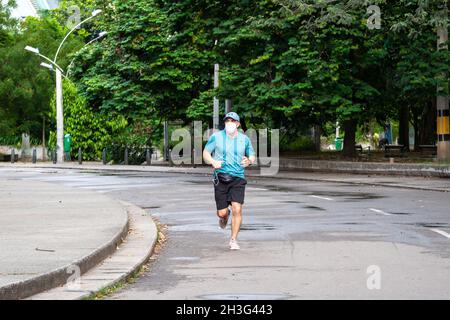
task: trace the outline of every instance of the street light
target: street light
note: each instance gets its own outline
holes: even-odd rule
[[[57,64],[47,57],[41,54],[38,48],[35,48],[30,46],[26,46],[25,49],[26,50],[35,54],[46,60],[51,63],[51,65],[57,66],[56,67],[58,70],[59,68],[61,72],[62,71],[64,70]]]
[[[96,41],[101,39],[107,35],[109,33],[105,31],[104,31],[100,33],[99,32],[99,36],[90,41],[84,46],[79,51],[79,52],[89,45]],[[69,77],[70,77],[71,69],[74,62],[76,58],[75,56],[71,61],[67,69],[66,76]]]
[[[25,49],[26,50],[36,54],[40,54],[39,50],[40,49],[36,48],[30,46],[26,46]]]
[[[55,66],[56,78],[56,106],[57,128],[57,163],[64,163],[64,145],[63,147],[64,139],[64,130],[63,107],[63,92],[62,83],[63,69],[56,63],[58,55],[64,43],[69,36],[71,34],[79,27],[84,23],[92,19],[103,11],[98,9],[93,11],[91,16],[78,24],[69,31],[64,38],[60,44],[55,55],[55,58],[52,60],[41,54],[40,53],[38,48],[34,48],[30,46],[26,46],[24,49],[35,54],[41,57],[50,62],[52,66]],[[41,66],[47,67],[48,64],[41,64]]]
[[[40,65],[41,66],[49,69],[53,71],[53,65],[42,62]]]
[[[92,16],[94,16],[94,17],[102,12],[102,10],[101,9],[97,9],[92,12]]]
[[[93,11],[91,16],[88,18],[82,21],[74,27],[72,29],[65,37],[62,41],[55,55],[54,62],[56,62],[58,55],[65,41],[69,36],[72,33],[80,26],[84,23],[92,19],[102,12],[103,11],[98,9]]]
[[[56,72],[55,67],[54,69],[53,65],[42,62],[40,65],[40,66]],[[62,77],[63,77],[67,79],[68,77],[66,75],[65,76],[63,72],[61,72]]]
[[[98,37],[95,38],[87,43],[86,46],[104,37],[109,33],[105,31],[101,32],[100,32]]]

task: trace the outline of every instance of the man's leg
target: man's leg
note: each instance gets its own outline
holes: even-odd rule
[[[232,210],[233,211],[232,224],[232,229],[231,240],[236,240],[241,227],[242,219],[242,210],[244,202],[245,196],[245,187],[248,182],[244,179],[238,178],[230,190]]]
[[[223,209],[217,211],[217,216],[220,218],[225,218],[228,214],[228,208]]]
[[[242,204],[241,204],[237,202],[232,202],[232,215],[233,213],[232,220],[232,230],[231,239],[233,240],[237,240],[238,233],[239,233],[242,222]]]
[[[228,194],[228,187],[226,186],[221,183],[217,184],[214,188],[215,190],[215,196],[217,212],[217,216],[219,217],[219,224],[220,228],[225,229],[228,221],[229,215],[228,209],[229,205],[228,201],[228,197],[227,192]]]
[[[225,229],[228,222],[229,217],[228,208],[224,209],[222,209],[217,211],[217,214],[219,218],[219,225],[221,229]]]

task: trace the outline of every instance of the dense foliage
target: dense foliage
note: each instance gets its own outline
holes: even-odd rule
[[[290,149],[297,144],[299,134],[312,127],[321,128],[324,135],[331,135],[336,121],[341,123],[345,132],[345,152],[353,153],[357,128],[365,128],[393,120],[400,122],[400,139],[404,139],[410,123],[415,127],[417,143],[435,143],[435,104],[436,88],[443,72],[448,72],[449,55],[447,50],[436,51],[436,26],[445,19],[441,14],[444,1],[436,0],[371,0],[318,1],[314,0],[234,0],[230,1],[192,0],[171,1],[167,0],[78,0],[63,1],[60,9],[39,20],[28,19],[20,26],[22,32],[14,31],[18,24],[9,25],[3,8],[0,22],[5,25],[0,34],[0,60],[13,59],[20,65],[20,54],[5,49],[5,42],[10,47],[16,43],[18,53],[23,40],[44,47],[56,42],[41,38],[38,26],[55,30],[54,39],[64,34],[65,10],[73,4],[80,5],[85,16],[95,8],[103,9],[101,16],[82,28],[73,39],[91,40],[100,30],[108,31],[108,36],[80,50],[81,46],[68,46],[63,54],[67,62],[74,57],[71,77],[93,120],[83,124],[87,133],[98,129],[95,118],[107,115],[120,115],[127,120],[129,140],[139,139],[149,145],[161,139],[162,121],[180,120],[186,124],[194,120],[201,120],[211,127],[212,96],[232,99],[234,110],[241,114],[244,128],[272,127],[282,129],[283,143]],[[31,64],[29,56],[23,67],[1,65],[0,108],[0,133],[11,130],[36,132],[49,100],[50,74],[37,70],[35,59]],[[21,113],[11,111],[17,103],[7,97],[19,79],[27,79],[20,84],[34,90],[23,89],[14,95],[26,101],[21,108]],[[373,22],[373,12],[367,9],[374,4],[381,8],[380,27],[370,28],[368,24]],[[221,69],[221,85],[217,93],[213,88],[213,66],[219,62]],[[123,132],[110,139],[127,140]],[[87,141],[92,141],[92,137],[85,133],[79,139]],[[13,77],[11,69],[24,69]],[[30,41],[32,34],[36,41]]]

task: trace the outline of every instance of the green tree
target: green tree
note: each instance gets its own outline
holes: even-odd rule
[[[135,0],[124,2],[111,0],[104,2],[94,1],[93,6],[105,5],[106,11],[99,25],[110,32],[108,38],[77,55],[78,63],[75,72],[82,93],[95,110],[119,111],[133,123],[159,123],[163,120],[202,120],[210,122],[213,96],[232,99],[235,110],[242,114],[244,128],[261,126],[281,128],[288,144],[307,128],[314,126],[328,128],[338,120],[345,126],[345,154],[353,155],[357,127],[377,120],[382,123],[401,114],[401,105],[406,105],[416,114],[435,94],[432,88],[437,82],[436,75],[448,66],[448,53],[432,53],[433,24],[439,19],[429,16],[436,13],[438,1],[402,1],[391,3],[385,0],[371,1],[342,1],[238,0],[228,1],[184,0],[180,1],[156,0],[151,1]],[[382,29],[369,29],[367,7],[375,4],[382,8]],[[214,63],[221,64],[221,87],[217,92],[213,90],[212,77]],[[414,21],[422,24],[418,30],[424,35],[411,42]],[[399,33],[406,29],[410,35],[406,38]]]
[[[123,116],[113,113],[102,113],[95,111],[87,105],[85,98],[79,95],[74,84],[67,80],[63,82],[64,108],[64,128],[65,134],[70,134],[72,138],[72,152],[74,156],[78,153],[78,148],[81,148],[83,153],[83,159],[88,160],[96,160],[101,159],[102,150],[111,146],[117,136],[121,135],[127,127],[127,121]],[[51,103],[51,110],[50,119],[56,118],[56,101],[54,96]],[[54,148],[56,144],[56,133],[52,131],[50,137],[50,146]]]
[[[2,7],[0,34],[0,39],[4,39],[0,43],[0,135],[19,135],[24,132],[29,133],[33,138],[41,137],[43,121],[49,122],[50,101],[55,89],[54,74],[47,69],[40,67],[40,59],[23,49],[28,45],[39,48],[43,54],[52,58],[59,44],[67,31],[58,22],[49,12],[38,18],[29,17],[19,22],[9,17],[8,7]],[[70,38],[66,44],[65,49],[72,50],[81,46],[83,42],[79,37],[75,36]],[[68,64],[69,56],[61,56],[57,63],[64,66]]]

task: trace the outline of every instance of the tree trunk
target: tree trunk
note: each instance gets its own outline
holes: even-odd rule
[[[321,127],[318,125],[314,125],[313,129],[314,133],[314,147],[316,152],[320,152],[321,150],[321,139],[320,141],[321,133]]]
[[[413,114],[412,116],[413,118],[413,122],[412,124],[414,128],[414,149],[415,151],[419,150],[420,140],[420,124],[419,120],[417,116]]]
[[[241,128],[244,132],[247,131],[247,126],[246,121],[244,117],[241,117],[240,120]]]
[[[343,153],[344,155],[349,157],[353,157],[356,155],[355,148],[355,141],[356,135],[357,121],[355,120],[345,120],[343,124],[345,133],[344,138],[344,144]]]
[[[399,144],[405,146],[405,150],[409,151],[409,106],[403,106],[400,108],[399,121]]]
[[[420,125],[419,134],[419,144],[426,145],[432,145],[436,143],[436,134],[437,130],[436,126],[436,112],[437,114],[436,106],[436,102],[434,98],[427,105],[423,113]]]

